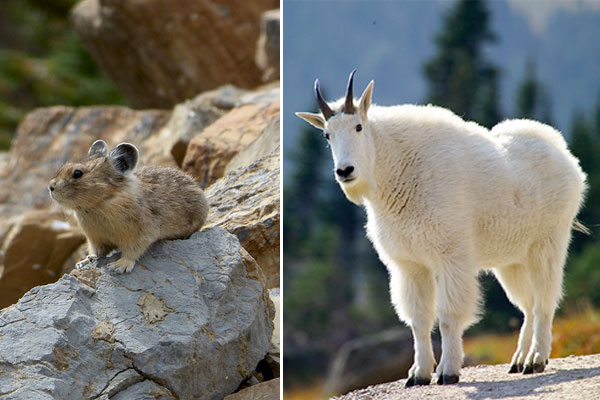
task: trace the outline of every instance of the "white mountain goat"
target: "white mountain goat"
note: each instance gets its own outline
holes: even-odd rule
[[[367,214],[367,234],[389,272],[391,300],[399,317],[411,327],[414,338],[414,363],[409,372],[407,386],[429,384],[435,363],[430,336],[437,315],[442,341],[442,355],[436,370],[439,384],[456,384],[463,359],[462,335],[464,330],[478,319],[480,296],[477,276],[480,269],[492,269],[511,302],[523,312],[524,320],[509,372],[542,372],[549,359],[552,336],[551,330],[554,313],[562,294],[563,269],[572,228],[578,226],[575,218],[584,197],[586,178],[575,157],[571,155],[561,134],[550,126],[532,120],[509,120],[496,125],[491,131],[473,122],[466,122],[449,110],[432,106],[401,105],[388,107],[371,105],[373,81],[364,90],[356,107],[352,93],[354,70],[350,75],[345,97],[329,106],[321,96],[318,79],[315,83],[315,93],[322,114],[296,113],[303,119],[323,132],[330,144],[335,165],[335,177],[349,200],[365,207]]]

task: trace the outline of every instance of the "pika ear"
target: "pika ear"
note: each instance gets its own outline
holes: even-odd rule
[[[109,161],[118,172],[122,174],[127,174],[133,172],[137,164],[139,156],[139,152],[135,146],[129,143],[121,143],[109,153],[108,158]]]
[[[367,121],[367,112],[371,104],[372,93],[374,84],[374,82],[372,79],[362,94],[359,101],[359,111],[361,120]]]
[[[324,130],[325,119],[319,114],[304,112],[296,112],[295,115],[301,118],[310,124],[318,129]]]
[[[100,157],[106,156],[108,148],[107,149],[107,144],[102,140],[96,140],[89,149],[88,154],[89,157],[93,157],[97,156]]]

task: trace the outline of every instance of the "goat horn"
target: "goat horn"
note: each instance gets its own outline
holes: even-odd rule
[[[323,98],[320,91],[319,85],[319,81],[317,78],[315,81],[315,95],[320,109],[326,121],[327,120],[333,115],[333,111],[331,109]]]
[[[356,71],[356,69],[354,69],[350,74],[347,86],[346,92],[345,103],[343,112],[347,114],[354,114],[355,112],[353,94],[353,78]]]

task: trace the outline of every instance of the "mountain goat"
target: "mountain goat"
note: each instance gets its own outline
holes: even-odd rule
[[[399,317],[412,328],[415,355],[406,386],[429,384],[435,363],[430,336],[436,315],[442,338],[442,355],[436,370],[438,384],[456,384],[463,361],[462,335],[465,329],[477,320],[481,301],[477,276],[480,269],[491,269],[501,284],[511,302],[523,312],[524,320],[509,372],[543,372],[550,354],[553,316],[562,294],[563,267],[572,229],[585,192],[586,178],[575,157],[571,155],[561,134],[550,126],[532,120],[509,120],[496,125],[491,131],[473,122],[467,122],[446,109],[433,106],[400,105],[389,107],[370,105],[374,82],[370,82],[356,105],[352,93],[354,70],[350,75],[345,97],[330,105],[325,102],[319,88],[319,80],[315,80],[315,94],[321,113],[295,113],[300,117],[323,132],[331,145],[336,179],[349,200],[365,207],[367,215],[367,234],[389,272],[391,300]]]

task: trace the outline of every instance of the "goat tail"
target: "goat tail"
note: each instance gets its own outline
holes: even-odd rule
[[[572,229],[573,229],[587,235],[591,235],[591,230],[578,220],[576,219],[573,220]]]

